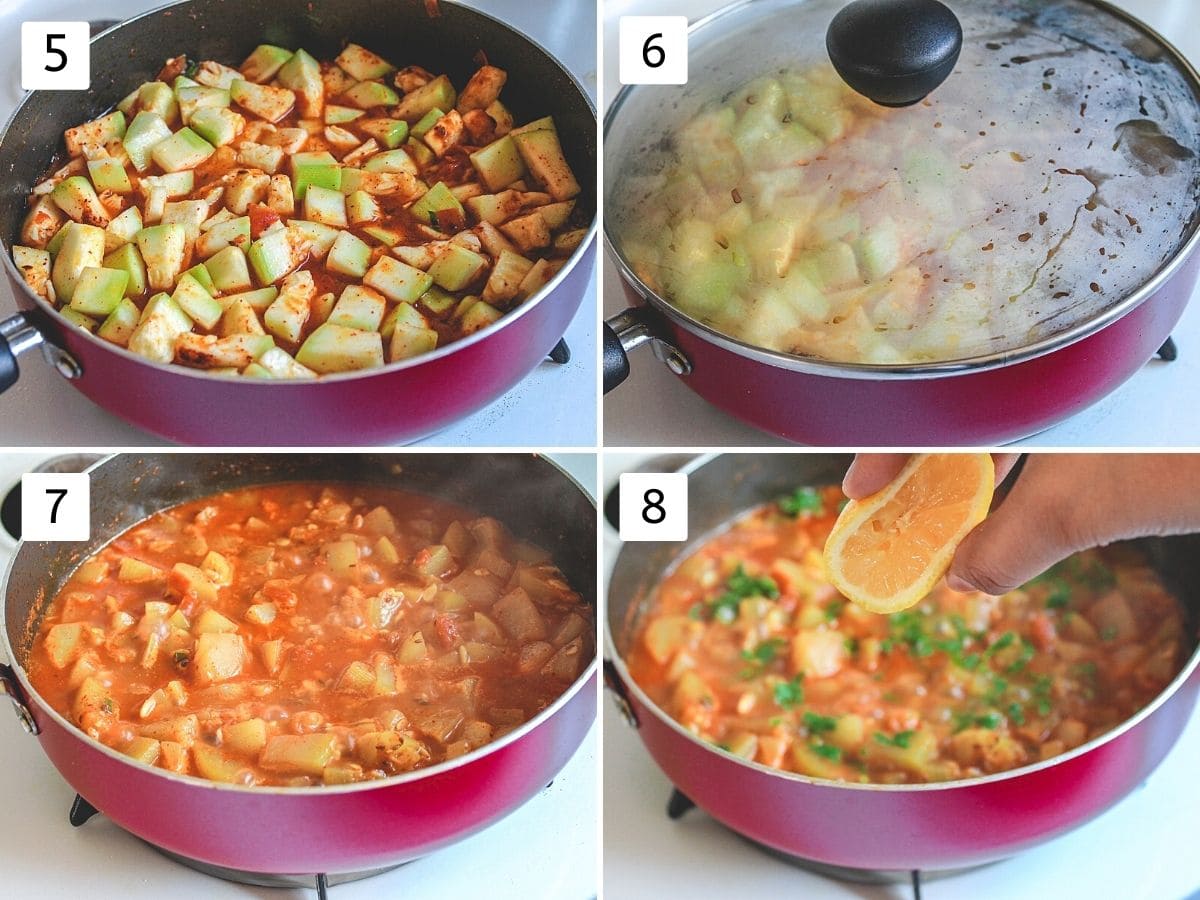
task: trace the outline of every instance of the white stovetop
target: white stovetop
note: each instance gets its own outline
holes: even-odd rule
[[[610,900],[658,900],[669,895],[697,900],[725,900],[730,897],[794,897],[806,900],[911,900],[909,885],[880,887],[836,882],[806,872],[758,850],[697,808],[673,823],[664,812],[672,787],[608,697],[602,703],[604,779],[604,885]],[[1003,862],[957,876],[923,883],[922,900],[1012,900],[1016,898],[1067,900],[1196,900],[1200,895],[1200,855],[1196,851],[1197,826],[1200,822],[1200,783],[1195,774],[1200,752],[1200,715],[1194,715],[1176,747],[1144,785],[1107,813],[1076,831]],[[637,465],[646,454],[606,454],[602,483],[608,488],[615,484],[619,472]],[[621,545],[614,530],[605,525],[605,560],[609,567]]]
[[[26,734],[0,695],[0,897],[77,900],[81,897],[130,900],[246,900],[313,900],[314,890],[263,888],[228,883],[196,872],[162,856],[100,815],[78,829],[69,825],[66,817],[74,795],[43,754],[35,738]],[[580,748],[551,785],[510,816],[462,842],[380,876],[330,888],[332,900],[373,900],[484,897],[494,900],[584,900],[597,895],[597,816],[599,728],[593,725]],[[44,455],[0,453],[0,496]],[[596,492],[596,466],[594,454],[553,455],[589,492]],[[0,539],[0,572],[6,571],[10,551]]]
[[[487,407],[419,443],[440,446],[593,446],[596,442],[596,290],[594,277],[581,306],[565,334],[573,359],[563,366],[545,361],[515,387]],[[153,446],[163,441],[105,412],[64,382],[34,351],[22,357],[20,382],[0,398],[0,444],[16,446]],[[595,6],[585,0],[463,0],[468,4],[502,19],[536,40],[570,68],[594,99],[597,86],[595,50]],[[56,21],[126,17],[164,4],[165,0],[39,0],[5,0],[0,3],[0,122],[6,121],[21,96],[19,88],[19,23],[29,19]],[[0,290],[0,319],[15,311],[7,290]]]
[[[1180,356],[1170,364],[1152,361],[1119,389],[1068,420],[1021,443],[1042,446],[1147,446],[1200,444],[1200,416],[1194,415],[1194,386],[1200,382],[1200,304],[1195,295],[1174,333]],[[604,442],[608,446],[783,446],[785,442],[751,427],[718,410],[689,390],[642,346],[631,355],[631,377],[604,400]],[[604,99],[607,104],[619,89],[616,69],[617,21],[620,15],[687,15],[692,21],[726,4],[727,0],[606,0],[603,28],[605,67]],[[1110,0],[1153,26],[1194,62],[1200,61],[1200,4],[1195,0]],[[616,268],[606,259],[604,270],[604,316],[613,316],[626,306]]]

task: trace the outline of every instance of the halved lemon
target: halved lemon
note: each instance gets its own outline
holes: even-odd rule
[[[824,556],[830,580],[845,597],[871,612],[889,614],[911,607],[927,596],[949,567],[958,544],[986,517],[992,498],[995,478],[992,457],[985,453],[914,454],[896,478],[883,489],[859,501],[850,501],[841,512],[825,545]]]

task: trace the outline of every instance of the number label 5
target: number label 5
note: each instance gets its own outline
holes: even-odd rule
[[[620,476],[619,533],[621,541],[686,541],[688,532],[688,496],[687,475],[680,473],[625,473]]]
[[[21,87],[25,90],[87,90],[90,86],[90,30],[88,22],[53,22],[27,21],[21,25]]]
[[[86,473],[31,473],[23,476],[21,486],[21,531],[23,539],[37,541],[85,541],[90,539],[90,479]]]
[[[688,79],[688,18],[681,16],[624,16],[619,19],[618,75],[621,84],[686,84]]]

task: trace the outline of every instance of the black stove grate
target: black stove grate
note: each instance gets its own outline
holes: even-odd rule
[[[564,337],[559,340],[549,353],[547,359],[551,362],[561,365],[568,363],[571,358],[571,352],[567,343]]]
[[[311,875],[270,875],[236,870],[201,862],[151,844],[155,849],[177,862],[210,876],[240,883],[271,887],[314,887],[318,900],[328,900],[331,885],[367,878],[393,869],[402,864],[396,864],[373,870],[336,876],[332,880],[325,872]],[[74,827],[81,827],[100,812],[91,803],[76,793],[68,815],[69,823]],[[544,790],[548,790],[555,784],[552,779]]]
[[[268,877],[258,880],[253,879],[254,873],[237,873],[216,867],[210,867],[163,850],[169,857],[215,877],[232,878],[249,883],[259,883],[269,886],[282,886],[282,882],[278,882]],[[71,806],[68,817],[70,824],[79,828],[100,812],[81,795],[76,794]],[[326,873],[318,873],[311,876],[298,876],[302,887],[304,880],[311,878],[318,900],[328,900],[330,881]],[[377,873],[364,873],[363,878]]]
[[[913,900],[921,900],[923,880],[927,875],[917,868],[906,873],[876,872],[869,870],[856,870],[845,867],[827,865],[768,847],[742,835],[738,836],[775,857],[821,876],[838,880],[877,884],[908,882],[911,886]],[[697,806],[695,802],[678,789],[673,789],[667,803],[666,812],[670,820],[677,821]]]

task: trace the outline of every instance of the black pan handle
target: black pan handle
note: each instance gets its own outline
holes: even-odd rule
[[[963,39],[961,24],[952,10],[938,0],[856,0],[837,12],[828,28],[826,38],[827,53],[837,72],[852,89],[878,104],[890,107],[909,106],[921,101],[950,75],[959,57]]]
[[[603,384],[604,392],[608,393],[625,381],[630,373],[630,367],[627,355],[620,338],[617,333],[609,323],[605,322],[602,326],[603,334],[603,372],[604,380]]]
[[[606,320],[603,326],[603,358],[604,392],[608,393],[625,381],[631,372],[627,353],[644,343],[650,343],[656,357],[674,373],[681,376],[690,374],[693,366],[685,354],[656,328],[654,314],[646,307],[630,307]]]
[[[0,319],[0,393],[14,385],[19,378],[18,356],[35,346],[40,346],[44,357],[64,377],[70,381],[83,375],[83,368],[72,355],[47,338],[25,315],[19,313],[4,319]]]
[[[19,377],[19,370],[15,354],[11,348],[7,339],[0,334],[0,392],[4,391],[15,384]]]
[[[626,687],[614,663],[606,657],[603,661],[603,673],[605,686],[611,693],[619,712],[628,725],[636,730],[639,726],[638,717],[629,699]]]
[[[42,342],[42,334],[22,315],[18,314],[0,321],[0,392],[5,391],[16,383],[19,377],[19,369],[17,358],[21,353]]]
[[[11,666],[0,662],[0,693],[8,696],[25,731],[30,734],[37,735],[41,730],[33,716],[21,689],[15,673]]]

